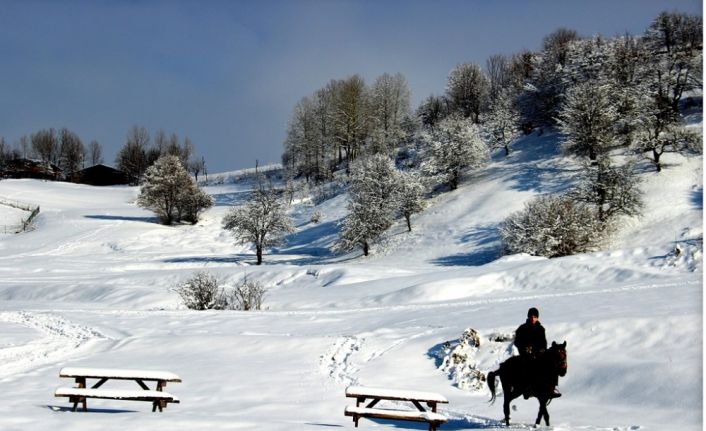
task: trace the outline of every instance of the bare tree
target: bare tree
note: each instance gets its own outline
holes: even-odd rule
[[[489,81],[478,65],[474,64],[459,64],[450,71],[447,83],[446,92],[452,108],[466,118],[471,118],[474,123],[479,123],[479,119],[481,112],[486,106],[488,94],[490,87]]]
[[[100,143],[96,140],[92,140],[89,144],[88,151],[89,160],[92,167],[93,166],[103,163],[102,151],[102,147]]]
[[[43,129],[31,135],[31,143],[33,152],[40,158],[43,164],[48,165],[56,161],[58,150],[58,140],[57,135],[54,129],[50,128],[51,129]]]
[[[86,153],[86,149],[77,134],[65,128],[59,130],[59,165],[64,172],[65,177],[69,180],[71,180],[75,172],[77,172],[83,165]]]
[[[128,175],[130,182],[134,185],[138,184],[147,167],[147,157],[146,150],[150,140],[148,131],[145,127],[133,126],[128,133],[126,143],[120,150],[116,158],[116,163],[117,167]]]

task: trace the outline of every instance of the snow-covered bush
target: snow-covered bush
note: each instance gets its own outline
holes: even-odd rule
[[[557,257],[590,251],[597,247],[603,239],[605,232],[605,226],[599,219],[596,212],[591,205],[577,201],[566,195],[546,195],[535,198],[526,204],[524,209],[511,215],[503,221],[500,230],[504,254],[525,253],[536,256]]]
[[[259,281],[249,280],[246,276],[234,289],[224,294],[224,301],[226,308],[230,309],[247,311],[252,310],[261,310],[267,290]]]
[[[213,275],[203,271],[199,271],[174,289],[179,294],[187,308],[196,310],[219,309],[224,308],[223,297],[218,278]]]
[[[319,210],[315,210],[312,214],[310,220],[311,223],[316,224],[320,223],[321,220],[323,216],[322,212]]]
[[[179,219],[194,224],[198,222],[200,214],[205,210],[213,206],[213,200],[211,196],[206,193],[194,184],[182,193],[177,202],[177,208]]]

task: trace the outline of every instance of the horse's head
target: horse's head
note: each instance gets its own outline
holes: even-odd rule
[[[568,361],[566,349],[567,343],[565,340],[563,344],[558,344],[553,340],[551,348],[547,351],[551,354],[549,356],[559,376],[565,376],[567,371],[568,365]]]

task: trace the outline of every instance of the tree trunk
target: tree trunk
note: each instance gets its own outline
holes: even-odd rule
[[[260,246],[256,246],[257,265],[261,265],[262,261],[262,247]]]
[[[654,147],[652,151],[653,152],[654,162],[656,169],[657,172],[661,172],[662,169],[660,159],[661,155]]]
[[[408,232],[410,232],[412,231],[411,222],[411,215],[409,214],[405,214],[405,217],[408,229]]]
[[[367,241],[364,241],[363,244],[363,248],[364,256],[368,256],[369,252],[369,245]]]

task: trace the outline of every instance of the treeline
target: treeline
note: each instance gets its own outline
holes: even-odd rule
[[[65,179],[73,178],[74,173],[84,168],[104,163],[102,145],[94,139],[86,146],[76,133],[66,128],[56,129],[48,128],[20,137],[14,145],[9,144],[0,136],[0,169],[10,161],[22,159],[36,159],[46,166],[53,165],[60,168]],[[128,131],[125,142],[116,155],[115,164],[118,169],[125,172],[132,184],[136,185],[140,183],[147,169],[155,163],[161,156],[172,155],[177,156],[184,168],[198,179],[198,175],[207,173],[205,159],[194,156],[194,145],[188,137],[181,139],[174,133],[168,135],[162,128],[151,135],[145,127],[133,126]]]
[[[87,147],[76,133],[66,128],[57,129],[49,128],[40,130],[29,135],[24,135],[17,140],[14,145],[8,144],[3,137],[0,137],[0,168],[10,161],[30,158],[39,160],[45,165],[53,164],[61,169],[66,178],[70,178],[77,171],[86,167],[95,165],[103,162],[102,147],[98,141],[92,140]]]
[[[664,12],[657,16],[642,35],[607,38],[600,36],[582,37],[574,30],[561,28],[544,37],[540,51],[523,51],[510,55],[497,54],[488,58],[484,68],[477,64],[459,64],[448,73],[445,94],[427,96],[413,112],[410,106],[410,92],[404,76],[384,74],[368,86],[358,74],[343,80],[335,80],[298,102],[291,115],[282,160],[289,177],[317,183],[329,181],[339,169],[352,174],[351,162],[377,154],[395,161],[394,169],[409,171],[455,189],[466,170],[484,165],[489,151],[500,149],[510,156],[512,143],[522,134],[558,130],[562,151],[585,162],[579,185],[564,195],[547,197],[531,203],[523,214],[516,214],[502,226],[503,246],[508,253],[525,251],[552,257],[590,249],[606,235],[616,216],[640,214],[641,202],[632,163],[616,162],[616,155],[647,159],[658,173],[663,169],[661,157],[667,151],[702,152],[702,138],[684,127],[682,111],[691,105],[701,104],[701,92],[690,99],[692,90],[702,89],[702,17],[675,12]],[[351,202],[341,243],[344,249],[357,242],[367,254],[370,241],[390,225],[389,218],[399,209],[385,208],[381,202],[376,208],[386,214],[368,215],[381,196],[359,202],[360,178],[372,181],[371,177],[358,171],[351,181]],[[571,235],[550,225],[558,220],[550,214],[562,214],[560,222],[577,230]],[[358,163],[357,170],[388,165],[378,160]],[[540,233],[554,231],[570,242],[557,244],[557,238],[547,238]],[[382,219],[388,220],[370,234],[370,225]]]
[[[182,141],[175,132],[168,136],[164,130],[160,129],[151,137],[149,132],[144,126],[132,126],[128,132],[125,143],[118,152],[115,163],[118,169],[126,173],[132,184],[136,185],[140,183],[147,169],[155,163],[162,156],[176,156],[186,170],[193,174],[198,181],[198,174],[206,174],[206,164],[204,158],[194,157],[194,146],[191,140],[185,136]]]

